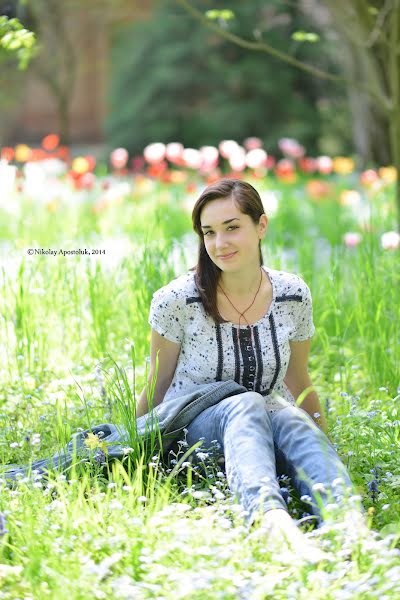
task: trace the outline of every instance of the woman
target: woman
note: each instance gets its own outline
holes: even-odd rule
[[[321,518],[320,504],[331,502],[331,490],[339,498],[337,484],[353,489],[348,474],[327,437],[327,427],[316,391],[308,392],[298,409],[294,402],[304,390],[312,385],[307,368],[310,340],[315,330],[312,319],[312,302],[309,288],[299,276],[263,266],[261,241],[266,235],[268,222],[259,194],[249,183],[233,179],[222,179],[207,187],[196,202],[192,215],[193,227],[199,237],[199,253],[197,266],[156,292],[151,303],[149,322],[152,327],[150,381],[154,374],[158,355],[158,373],[153,401],[155,406],[162,402],[169,402],[201,385],[217,381],[234,380],[249,391],[225,399],[201,412],[187,427],[187,442],[191,446],[204,437],[204,447],[210,447],[213,440],[218,440],[224,456],[228,484],[245,508],[250,526],[260,520],[276,539],[285,538],[292,549],[316,560],[327,556],[310,543],[291,518],[279,487],[277,471],[290,475],[299,494],[313,499],[312,511]],[[138,401],[137,417],[148,412],[145,388]]]

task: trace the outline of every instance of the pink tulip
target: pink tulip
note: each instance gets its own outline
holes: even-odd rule
[[[333,168],[333,162],[331,158],[327,156],[320,156],[316,159],[317,167],[319,173],[324,174],[329,174],[332,172]]]
[[[244,149],[240,146],[238,146],[235,152],[230,155],[228,161],[233,171],[243,171],[246,167],[246,157]]]
[[[298,159],[304,156],[305,152],[305,148],[296,140],[291,138],[281,138],[278,143],[278,145],[282,153],[288,157],[294,159]]]
[[[362,238],[361,234],[357,232],[348,232],[344,234],[343,238],[344,242],[347,247],[355,247],[361,242]]]
[[[219,147],[219,151],[222,157],[226,159],[228,159],[230,156],[236,152],[239,146],[237,142],[233,140],[224,140],[220,142]]]
[[[146,146],[143,152],[144,157],[147,162],[152,165],[162,162],[165,158],[166,148],[165,144],[161,143],[153,143],[147,146]]]
[[[175,163],[180,163],[182,156],[182,155],[184,148],[182,144],[177,142],[172,142],[166,145],[166,157],[170,162]]]
[[[377,172],[376,171],[372,169],[367,169],[369,170],[363,171],[360,175],[360,183],[363,185],[372,185],[379,180],[379,176]]]
[[[202,156],[199,150],[191,148],[185,148],[182,154],[182,158],[184,165],[189,168],[195,169],[199,169],[201,166],[203,161]]]
[[[255,148],[247,152],[245,159],[246,163],[249,168],[256,169],[265,166],[267,158],[267,154],[264,149],[259,148]]]
[[[110,155],[110,160],[111,166],[115,169],[121,169],[125,167],[127,163],[128,159],[128,151],[124,148],[118,148],[114,150],[113,150]]]
[[[202,156],[204,162],[211,163],[217,163],[218,161],[219,153],[217,148],[213,146],[204,146],[200,148],[200,152]]]
[[[382,248],[386,250],[390,250],[399,249],[400,247],[400,235],[398,232],[394,231],[388,231],[390,232],[385,232],[381,237],[381,244]]]
[[[249,151],[260,148],[262,147],[263,143],[261,139],[257,137],[249,137],[244,140],[243,145],[245,149]]]

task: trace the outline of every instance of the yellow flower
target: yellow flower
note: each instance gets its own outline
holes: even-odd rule
[[[375,507],[369,507],[368,510],[368,516],[373,516],[375,512]]]
[[[91,432],[87,434],[87,435],[84,442],[87,447],[91,449],[94,449],[99,447],[101,442],[98,436],[99,435],[94,434]]]
[[[337,157],[333,159],[333,170],[337,173],[343,175],[349,174],[354,171],[355,165],[353,159],[346,157]]]
[[[101,450],[106,454],[108,453],[106,440],[101,441],[97,434],[95,434],[91,432],[89,432],[86,437],[84,441],[84,443],[88,448],[92,450],[97,449],[97,448]]]
[[[397,172],[396,168],[392,166],[387,166],[389,167],[381,167],[379,170],[379,174],[380,178],[384,180],[385,182],[390,183],[395,182],[397,179]]]

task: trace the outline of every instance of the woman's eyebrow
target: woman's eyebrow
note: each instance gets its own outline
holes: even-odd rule
[[[233,219],[228,219],[222,222],[222,225],[227,224],[235,220],[239,220],[239,218],[231,218]],[[211,226],[205,225],[201,225],[201,228],[204,229],[211,229]]]

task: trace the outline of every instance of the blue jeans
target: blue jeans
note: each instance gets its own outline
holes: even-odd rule
[[[277,475],[288,474],[299,497],[308,496],[311,502],[310,511],[322,521],[320,506],[333,501],[339,502],[345,488],[355,491],[346,469],[328,438],[318,427],[307,413],[298,407],[289,406],[271,414],[266,408],[265,399],[257,392],[245,392],[225,399],[201,412],[188,426],[186,440],[190,447],[203,438],[202,451],[211,447],[214,440],[218,442],[225,460],[226,475],[229,487],[245,510],[246,518],[251,525],[257,515],[275,508],[287,510],[287,505],[281,493]]]

